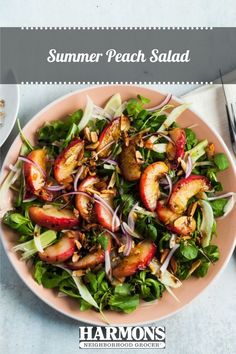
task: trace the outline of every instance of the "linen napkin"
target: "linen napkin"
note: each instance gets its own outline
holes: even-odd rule
[[[209,126],[213,126],[218,132],[221,136],[228,147],[234,160],[236,161],[236,159],[232,149],[226,112],[224,95],[222,87],[220,84],[212,84],[214,85],[209,85],[198,88],[183,96],[182,97],[183,100],[191,103],[191,108],[193,108],[195,112],[205,119]],[[236,85],[229,84],[225,86],[226,94],[229,102],[236,102]]]

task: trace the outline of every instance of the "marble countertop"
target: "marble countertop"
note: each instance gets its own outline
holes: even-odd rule
[[[42,0],[38,2],[25,0],[9,0],[1,4],[0,17],[0,26],[235,26],[236,14],[235,0],[227,0],[223,1],[215,0],[196,0],[190,4],[189,0],[147,0],[143,2],[135,0],[91,0],[87,1],[77,0]],[[79,323],[63,316],[49,307],[41,301],[23,284],[10,264],[0,243],[0,326],[1,330],[0,341],[0,352],[6,354],[38,354],[46,352],[52,354],[82,353],[78,346],[79,334]],[[236,254],[234,254],[223,273],[208,289],[181,312],[156,324],[166,326],[167,339],[165,354],[219,354],[223,353],[230,354],[236,352],[236,320],[236,283],[235,279],[236,267]],[[21,87],[21,99],[19,115],[23,122],[27,122],[31,117],[47,104],[62,95],[78,88],[78,86],[63,85],[63,86],[28,86]],[[171,91],[177,95],[183,94],[194,87],[192,86],[163,87],[163,91]],[[1,149],[3,158],[16,133],[16,128]],[[130,354],[137,353],[137,350],[129,350]],[[117,354],[126,351],[116,350]],[[92,350],[85,353],[92,354]]]

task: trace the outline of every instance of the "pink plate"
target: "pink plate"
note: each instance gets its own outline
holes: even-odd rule
[[[162,319],[171,315],[182,309],[202,292],[224,268],[229,260],[234,248],[235,242],[235,231],[236,207],[227,217],[217,222],[218,236],[214,241],[219,246],[221,255],[220,259],[214,266],[210,267],[209,273],[205,278],[199,279],[192,278],[184,282],[183,286],[174,290],[176,296],[180,299],[180,303],[176,302],[167,292],[159,302],[143,306],[142,303],[137,310],[130,314],[124,314],[107,311],[106,316],[110,324],[117,325],[133,325],[149,323]],[[164,95],[154,90],[143,87],[124,85],[113,85],[109,86],[103,86],[84,89],[65,96],[55,101],[46,107],[27,123],[24,129],[25,134],[32,142],[36,130],[46,122],[62,118],[66,116],[86,104],[86,96],[89,95],[94,102],[99,106],[103,106],[108,99],[114,94],[119,92],[124,100],[136,96],[140,94],[151,99],[151,106],[159,104],[163,99]],[[74,319],[82,321],[87,323],[99,325],[105,325],[99,313],[92,310],[81,312],[77,302],[66,297],[58,298],[56,292],[44,288],[36,283],[32,277],[31,271],[24,262],[20,261],[17,255],[11,251],[16,235],[3,225],[1,225],[1,235],[3,244],[6,252],[12,264],[19,275],[28,287],[42,300],[56,310]],[[223,184],[226,192],[231,191],[236,192],[236,170],[229,152],[221,137],[203,120],[190,109],[183,113],[178,121],[183,127],[189,126],[193,124],[197,124],[195,131],[200,139],[207,139],[215,144],[217,151],[223,152],[227,155],[230,162],[230,167],[227,171],[220,174],[220,180]],[[10,148],[3,165],[1,180],[2,181],[6,175],[9,164],[14,164],[19,153],[21,142],[19,135]],[[11,208],[11,195],[9,191],[7,200],[1,200],[1,207],[7,209]],[[178,103],[178,100],[172,98],[172,102]]]

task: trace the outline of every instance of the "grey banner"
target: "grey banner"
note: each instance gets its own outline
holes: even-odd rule
[[[44,28],[40,29],[28,28],[0,28],[0,83],[61,83],[111,83],[115,82],[124,83],[189,83],[202,83],[211,82],[218,77],[219,69],[224,73],[234,70],[236,66],[236,28],[190,29],[166,29],[152,28],[144,29],[140,28],[134,29],[97,29],[66,29]]]

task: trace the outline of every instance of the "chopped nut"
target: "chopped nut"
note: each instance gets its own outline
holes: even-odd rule
[[[177,263],[175,258],[173,257],[171,257],[170,264],[172,270],[174,274],[177,272]]]
[[[128,131],[130,127],[130,122],[128,118],[129,117],[127,117],[123,115],[122,115],[120,119],[120,127],[121,131]]]
[[[97,133],[93,131],[92,133],[91,131],[91,141],[94,143],[98,142],[98,137]]]
[[[118,250],[119,253],[123,253],[124,249],[125,249],[125,245],[121,245]]]
[[[88,192],[94,194],[100,195],[101,193],[98,191],[90,187],[88,187],[86,188],[86,192]]]
[[[189,269],[188,276],[190,276],[201,264],[201,260],[200,259],[196,261],[192,264],[190,271]]]
[[[164,262],[170,251],[168,250],[170,249],[164,249],[161,255],[160,262],[161,264],[164,263]]]
[[[215,145],[213,143],[209,143],[206,148],[207,157],[210,158],[212,158],[214,156],[215,152]]]
[[[136,160],[138,164],[143,164],[144,162],[144,160],[142,154],[141,155],[140,151],[136,151],[135,155],[136,153]]]
[[[86,274],[86,271],[84,270],[75,270],[77,271],[73,271],[72,274],[73,276],[80,277]]]
[[[79,179],[82,180],[86,177],[89,171],[89,168],[86,166],[81,174]]]
[[[198,201],[197,201],[193,203],[189,206],[188,210],[188,214],[189,216],[193,216],[195,212],[198,205]]]
[[[90,170],[88,171],[90,176],[96,176],[96,171],[92,171]]]
[[[110,195],[115,195],[116,193],[114,189],[105,189],[101,191],[102,194],[105,195],[103,194]]]
[[[107,186],[106,182],[102,180],[103,181],[99,181],[99,182],[94,184],[94,186],[97,188],[95,189],[101,190],[105,189]]]
[[[92,150],[90,151],[96,150],[99,145],[99,144],[98,140],[97,142],[95,142],[92,144],[90,144],[86,146],[85,147],[86,150]]]
[[[84,134],[86,139],[90,142],[91,140],[91,133],[88,127],[85,127],[84,130]]]
[[[72,262],[74,263],[78,261],[80,257],[80,255],[76,252],[75,252],[72,257]]]
[[[0,100],[0,107],[5,107],[5,100],[1,99]]]
[[[153,145],[154,145],[152,141],[149,139],[147,141],[146,140],[144,144],[145,148],[149,149],[153,149]]]
[[[78,250],[80,250],[82,247],[81,243],[77,240],[75,240],[75,244]]]

